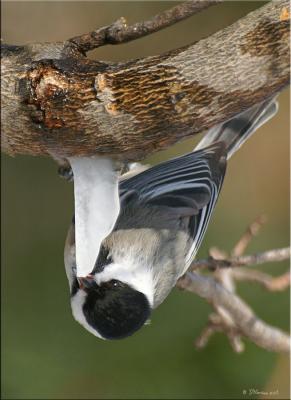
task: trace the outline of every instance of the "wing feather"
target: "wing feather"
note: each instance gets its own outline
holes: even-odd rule
[[[186,258],[186,265],[183,273],[187,270],[198,250],[205,232],[219,193],[224,177],[226,162],[226,155],[224,143],[216,143],[208,147],[176,158],[157,165],[139,174],[120,182],[120,190],[121,204],[128,201],[128,193],[133,192],[137,194],[139,201],[143,201],[149,204],[159,205],[170,208],[174,211],[168,215],[178,217],[189,216],[189,229],[192,239],[192,243]]]

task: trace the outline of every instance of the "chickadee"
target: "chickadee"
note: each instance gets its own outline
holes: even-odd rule
[[[103,241],[93,270],[86,278],[77,278],[76,272],[74,223],[70,226],[65,247],[65,263],[70,289],[72,311],[74,318],[95,336],[105,339],[120,339],[131,335],[144,325],[150,317],[152,311],[164,301],[180,277],[187,271],[199,248],[221,189],[225,173],[227,160],[246,140],[256,129],[272,117],[277,112],[277,104],[272,98],[247,110],[232,119],[209,130],[193,152],[162,163],[126,179],[121,179],[119,184],[120,212],[113,230]]]

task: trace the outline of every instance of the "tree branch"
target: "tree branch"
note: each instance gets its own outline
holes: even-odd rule
[[[289,287],[290,287],[290,271],[288,271],[278,277],[274,277],[268,274],[264,273],[260,271],[243,268],[240,268],[233,271],[233,277],[235,280],[244,281],[255,282],[260,284],[266,289],[270,291],[282,291]]]
[[[231,253],[232,257],[228,258],[226,253],[216,248],[212,248],[209,252],[211,256],[207,259],[193,262],[187,274],[178,281],[178,287],[195,293],[210,302],[215,312],[209,315],[208,322],[195,343],[197,348],[204,348],[213,334],[217,332],[222,332],[226,334],[234,351],[239,353],[245,350],[242,340],[242,336],[249,338],[259,346],[271,351],[290,351],[290,339],[284,332],[268,325],[257,317],[247,304],[235,294],[236,286],[235,281],[246,281],[259,283],[269,291],[282,291],[290,286],[290,270],[277,277],[252,269],[243,268],[239,266],[244,265],[248,266],[268,262],[282,261],[290,258],[290,248],[286,248],[267,251],[256,255],[242,256],[251,239],[258,233],[266,219],[265,217],[259,217],[250,225],[234,247]],[[213,277],[207,277],[190,271],[207,269],[214,272]]]
[[[246,256],[233,257],[228,259],[215,259],[210,256],[209,258],[195,261],[191,264],[190,270],[193,271],[199,269],[204,269],[206,268],[213,271],[220,268],[231,268],[236,267],[256,265],[271,262],[275,262],[282,261],[286,260],[290,258],[290,247],[285,248],[277,249],[266,251],[264,252]]]
[[[2,109],[2,149],[9,154],[51,155],[56,158],[65,158],[69,156],[103,154],[124,161],[135,161],[164,148],[183,138],[202,131],[226,120],[243,110],[281,91],[289,82],[289,29],[290,19],[282,18],[282,10],[288,6],[288,0],[279,0],[270,2],[228,27],[203,40],[165,54],[124,63],[110,64],[87,59],[70,40],[58,43],[46,43],[21,46],[2,45],[2,77],[1,81]]]
[[[278,329],[268,325],[257,317],[246,303],[237,296],[226,289],[215,281],[212,277],[208,277],[189,272],[179,281],[179,287],[192,292],[205,299],[212,304],[225,308],[230,315],[236,326],[239,332],[264,349],[277,352],[290,352],[290,339],[287,334]]]
[[[263,225],[266,223],[267,219],[265,215],[260,215],[262,216],[257,217],[247,228],[245,232],[241,237],[234,247],[232,251],[232,256],[237,257],[241,256],[245,251],[247,247],[251,241],[260,231]]]
[[[119,44],[131,41],[148,35],[170,26],[212,6],[222,1],[223,0],[191,0],[178,5],[157,15],[146,21],[136,23],[130,26],[127,25],[126,19],[122,17],[109,26],[103,27],[95,31],[75,37],[68,40],[77,46],[79,50],[85,53],[86,52],[107,44]]]

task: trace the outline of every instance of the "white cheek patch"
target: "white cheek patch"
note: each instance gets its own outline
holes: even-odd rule
[[[85,301],[86,295],[86,293],[82,290],[78,290],[76,294],[71,298],[71,305],[73,317],[74,317],[76,321],[80,323],[84,328],[95,336],[97,337],[105,340],[97,331],[90,326],[86,320],[83,310],[83,305]]]
[[[113,161],[103,157],[96,156],[92,157],[72,157],[68,158],[72,168],[74,176],[75,219],[75,237],[76,255],[77,277],[85,277],[93,270],[103,239],[109,235],[114,227],[120,208],[118,185],[118,174],[115,169]]]

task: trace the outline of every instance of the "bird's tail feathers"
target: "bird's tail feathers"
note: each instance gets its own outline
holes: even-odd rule
[[[256,105],[242,112],[231,119],[208,130],[201,141],[198,144],[194,150],[199,150],[206,147],[215,142],[224,142],[227,150],[227,158],[230,158],[253,133],[275,115],[278,109],[278,102],[273,98]]]

